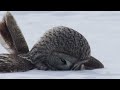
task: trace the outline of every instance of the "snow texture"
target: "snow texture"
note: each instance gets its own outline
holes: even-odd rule
[[[104,64],[105,68],[101,69],[92,70],[74,71],[52,71],[32,70],[25,72],[5,73],[0,73],[0,79],[120,79],[120,12],[118,11],[11,11],[11,12],[14,16],[24,35],[30,49],[33,47],[33,46],[46,31],[51,28],[57,26],[66,26],[72,28],[76,30],[85,36],[89,43],[91,47],[92,52],[92,56],[96,57],[98,59]],[[0,53],[8,53],[4,48],[0,45]],[[1,20],[3,16],[6,11],[1,11],[0,14],[0,20]]]

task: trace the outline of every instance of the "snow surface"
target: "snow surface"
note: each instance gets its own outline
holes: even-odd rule
[[[77,71],[51,71],[33,70],[25,72],[5,73],[0,73],[0,79],[120,79],[120,30],[120,12],[118,11],[28,11],[11,11],[17,21],[17,22],[21,29],[25,37],[29,47],[31,49],[33,46],[43,34],[44,33],[49,29],[55,26],[66,26],[72,28],[76,30],[85,36],[89,43],[91,47],[92,52],[92,56],[96,57],[98,59],[105,65],[104,69],[89,70]],[[7,52],[0,44],[0,53],[7,53]],[[5,12],[6,11],[1,11],[0,14],[0,20],[1,20]]]

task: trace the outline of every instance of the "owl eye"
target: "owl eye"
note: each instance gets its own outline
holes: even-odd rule
[[[67,62],[63,59],[61,57],[61,60],[63,64],[67,64]]]

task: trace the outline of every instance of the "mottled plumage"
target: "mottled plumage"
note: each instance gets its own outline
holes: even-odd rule
[[[29,53],[27,57],[35,64],[38,69],[42,69],[41,66],[46,66],[46,70],[79,70],[81,69],[82,65],[84,65],[84,63],[86,63],[90,61],[90,59],[94,59],[92,60],[99,61],[91,57],[91,50],[88,42],[84,36],[78,32],[70,28],[62,26],[58,26],[60,27],[55,27],[46,32],[34,46],[30,52]],[[103,68],[103,67],[102,63],[92,62],[95,63],[98,67],[99,68]],[[93,68],[93,69],[95,68],[87,64],[83,67],[85,67],[85,69]],[[99,64],[101,64],[101,67],[99,67]],[[87,67],[88,65],[89,67]]]
[[[62,26],[55,27],[47,31],[33,47],[30,51],[23,35],[14,18],[11,14],[10,12],[7,12],[2,21],[0,24],[0,43],[8,50],[10,54],[1,54],[0,57],[0,72],[12,72],[25,71],[30,70],[36,68],[40,70],[80,70],[85,69],[89,70],[93,69],[102,68],[104,67],[102,63],[98,60],[91,56],[91,50],[88,42],[84,36],[71,28],[66,27]]]

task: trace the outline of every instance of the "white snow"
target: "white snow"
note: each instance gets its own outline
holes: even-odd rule
[[[96,57],[98,59],[105,65],[104,69],[89,70],[77,71],[49,71],[33,70],[25,72],[7,73],[0,73],[0,79],[49,79],[120,79],[120,12],[118,11],[38,11],[11,11],[17,21],[17,22],[21,29],[25,37],[29,47],[31,49],[33,46],[44,33],[49,29],[55,26],[66,26],[72,28],[76,30],[85,36],[89,43],[91,47],[92,52],[92,56]],[[0,53],[8,53],[4,48],[0,45]],[[1,11],[0,14],[0,20],[1,20],[5,12],[6,11]]]

